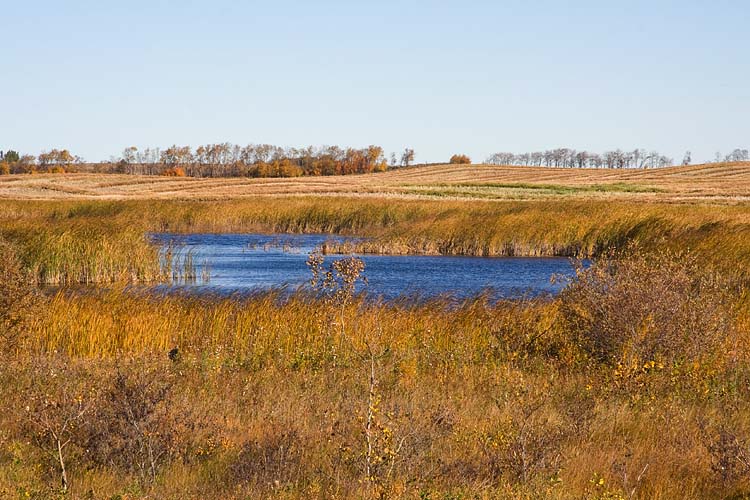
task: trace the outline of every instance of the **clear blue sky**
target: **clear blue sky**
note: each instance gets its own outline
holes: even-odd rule
[[[657,149],[679,161],[687,148],[693,150],[693,160],[711,159],[715,152],[750,147],[750,5],[745,1],[442,1],[158,1],[0,1],[0,109],[0,149],[11,147],[27,153],[63,146],[91,161],[106,159],[132,144],[141,147],[226,141],[243,144],[264,142],[286,146],[337,144],[344,146],[382,145],[388,152],[414,147],[418,161],[439,161],[461,151],[480,161],[495,151],[519,152],[565,146],[597,152],[616,147]]]

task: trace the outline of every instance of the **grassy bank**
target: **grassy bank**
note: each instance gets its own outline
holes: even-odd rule
[[[643,203],[586,200],[493,202],[441,201],[304,197],[201,202],[197,201],[170,201],[0,202],[0,235],[16,243],[28,268],[42,283],[134,281],[151,281],[159,277],[158,253],[147,241],[146,233],[153,231],[196,232],[259,232],[332,233],[368,238],[355,247],[329,248],[333,251],[353,251],[374,253],[503,256],[593,256],[610,247],[620,248],[631,241],[640,241],[645,248],[690,248],[711,262],[722,262],[742,273],[750,259],[750,208],[744,206]]]
[[[493,304],[479,298],[457,305],[442,302],[374,304],[349,295],[230,298],[160,297],[117,290],[39,298],[44,314],[32,315],[6,347],[0,367],[0,430],[0,495],[4,498],[59,498],[62,453],[69,498],[583,498],[692,498],[725,497],[750,491],[745,457],[750,445],[750,402],[747,395],[750,330],[743,290],[690,257],[665,252],[653,257],[634,256],[602,263],[585,272],[557,299]],[[57,438],[67,443],[60,454]]]

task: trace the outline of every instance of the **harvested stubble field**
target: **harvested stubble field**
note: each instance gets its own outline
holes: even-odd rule
[[[323,177],[276,178],[270,179],[222,178],[205,179],[103,174],[45,174],[0,176],[0,199],[221,199],[261,196],[328,195],[383,196],[405,198],[443,198],[503,200],[565,198],[588,199],[620,199],[652,201],[732,203],[750,201],[750,163],[725,163],[647,170],[562,169],[476,165],[472,166],[443,165],[414,167],[373,174]]]
[[[750,493],[750,295],[747,286],[750,255],[750,164],[617,172],[480,167],[430,167],[351,177],[265,180],[156,178],[83,174],[0,177],[0,233],[0,498],[75,499],[375,498],[436,499],[505,498],[624,499],[747,498]],[[360,251],[489,255],[573,255],[598,257],[556,297],[494,303],[481,296],[458,304],[446,301],[373,303],[339,288],[320,295],[267,293],[249,297],[163,295],[129,287],[129,283],[160,280],[158,253],[145,236],[148,231],[320,232],[369,237]],[[82,293],[76,288],[40,293],[38,283],[76,284],[82,282],[105,284]]]

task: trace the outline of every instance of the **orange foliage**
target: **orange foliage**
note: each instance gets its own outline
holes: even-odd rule
[[[162,173],[162,175],[166,176],[177,177],[183,177],[187,176],[183,168],[179,167],[170,167],[172,168],[165,169]]]
[[[461,154],[454,154],[450,159],[450,163],[453,164],[471,164],[471,159],[467,155]]]

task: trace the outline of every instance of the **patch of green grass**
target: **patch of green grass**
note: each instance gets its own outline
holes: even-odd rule
[[[484,191],[498,189],[513,189],[539,191],[543,191],[547,194],[566,195],[579,193],[600,192],[650,193],[655,193],[664,192],[664,190],[656,187],[622,182],[616,183],[596,184],[580,186],[572,186],[556,184],[514,183],[463,183],[451,184],[445,183],[432,185],[431,187],[435,187],[448,189],[461,188],[471,188],[476,191],[463,192],[466,194],[474,194],[478,191]],[[416,192],[427,194],[450,196],[452,193],[437,189],[429,190],[424,191],[420,190]]]

